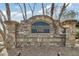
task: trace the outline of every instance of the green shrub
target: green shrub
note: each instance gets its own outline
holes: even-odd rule
[[[77,32],[76,35],[76,39],[79,39],[79,32]]]

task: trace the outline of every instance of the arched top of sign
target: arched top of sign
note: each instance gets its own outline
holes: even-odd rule
[[[43,26],[50,25],[48,23],[40,21],[38,21],[34,23],[31,25],[39,26]]]
[[[40,21],[38,22],[36,22],[32,24],[32,30],[31,28],[32,33],[49,33],[49,27],[50,27],[48,23]]]

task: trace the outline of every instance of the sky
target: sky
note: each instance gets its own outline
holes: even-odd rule
[[[12,20],[19,21],[23,20],[22,14],[20,9],[19,6],[16,4],[15,3],[10,3],[11,17]],[[42,14],[42,8],[41,8],[41,4],[40,3],[36,3],[36,6],[35,7],[34,15],[41,15]],[[71,4],[67,7],[68,10],[75,10],[76,11],[79,12],[79,4],[78,3],[73,3]],[[6,12],[5,12],[5,4],[4,3],[0,3],[0,10],[2,10],[3,13],[4,13],[4,15],[6,15]],[[27,7],[27,14],[29,19],[30,18],[32,14],[31,14],[31,11],[28,4],[26,4],[26,7]],[[51,3],[44,4],[45,5],[45,9],[49,9],[51,7]],[[33,10],[33,5],[34,5],[33,3],[30,4]],[[61,3],[58,3],[58,5],[60,5],[61,6],[62,4]],[[58,9],[58,12],[56,11],[55,12],[59,13],[59,9]],[[21,4],[22,8],[23,8],[23,5]],[[77,17],[77,19],[79,18]],[[57,4],[57,3],[56,3]]]

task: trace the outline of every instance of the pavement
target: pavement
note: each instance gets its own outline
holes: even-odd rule
[[[18,56],[19,53],[19,56],[59,56],[57,55],[64,56],[79,56],[79,48],[75,48],[61,47],[51,46],[47,47],[43,46],[39,47],[34,47],[32,46],[28,47],[30,46],[23,48],[17,48],[8,50],[8,55],[11,56]]]

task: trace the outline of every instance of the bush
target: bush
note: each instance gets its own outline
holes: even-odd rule
[[[77,32],[76,35],[76,39],[79,39],[79,32]]]

